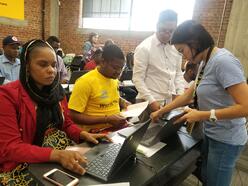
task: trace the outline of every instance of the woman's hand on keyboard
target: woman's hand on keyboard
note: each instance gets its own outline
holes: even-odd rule
[[[100,141],[103,137],[106,141],[112,142],[112,140],[106,135],[108,134],[95,134],[89,133],[85,131],[82,131],[80,134],[80,138],[84,140],[92,143],[97,144],[99,143],[99,139]]]
[[[82,168],[86,166],[87,162],[86,158],[79,153],[74,151],[64,150],[53,150],[50,155],[50,161],[54,162],[58,162],[60,164],[65,168],[81,175],[82,175],[86,172],[84,168]]]

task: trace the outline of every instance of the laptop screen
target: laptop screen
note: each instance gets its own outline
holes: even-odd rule
[[[119,135],[126,138],[116,159],[115,167],[122,167],[119,165],[121,165],[132,156],[134,156],[136,152],[136,150],[142,139],[144,134],[148,127],[151,120],[149,120],[143,123],[134,125],[134,126],[123,129],[117,133],[119,134]]]

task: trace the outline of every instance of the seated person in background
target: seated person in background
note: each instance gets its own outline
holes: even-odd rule
[[[111,39],[109,39],[105,41],[104,46],[104,47],[108,47],[107,46],[115,44],[113,40]]]
[[[65,56],[65,55],[62,48],[58,48],[56,52],[56,54],[62,58],[66,57]]]
[[[20,60],[18,59],[20,43],[16,37],[11,35],[4,38],[2,43],[4,52],[4,54],[0,56],[0,75],[1,77],[5,77],[5,81],[4,84],[19,79],[20,64]]]
[[[70,115],[74,122],[84,129],[88,131],[96,131],[98,132],[103,130],[108,131],[114,131],[119,129],[126,125],[127,123],[126,119],[120,115],[120,108],[119,103],[121,102],[118,90],[118,78],[121,72],[124,65],[124,54],[118,46],[114,45],[109,46],[105,47],[102,54],[102,58],[99,65],[96,69],[89,72],[83,76],[78,79],[75,85],[70,98],[69,103]]]
[[[103,49],[100,46],[93,54],[91,60],[86,63],[84,69],[85,70],[92,70],[96,68],[96,67],[99,63],[100,62]],[[114,44],[114,42],[110,39],[109,39],[105,42],[104,47]]]
[[[185,71],[183,77],[184,75],[185,84],[184,82],[185,86],[185,90],[189,88],[193,83],[195,80],[197,73],[197,69],[198,69],[197,67],[198,65],[191,63],[187,63],[186,66]]]
[[[98,44],[98,41],[99,35],[96,33],[93,32],[89,34],[89,36],[88,40],[84,43],[83,48],[83,52],[82,52],[84,57],[86,61],[87,62],[91,60],[94,53],[99,47],[100,47],[102,46]]]
[[[72,140],[78,143],[84,140],[89,141],[94,143],[98,143],[97,138],[106,137],[102,134],[91,134],[77,127],[71,120],[68,114],[68,108],[63,89],[59,83],[56,68],[56,56],[54,50],[45,42],[41,40],[32,40],[24,45],[20,60],[21,58],[20,80],[8,84],[0,87],[0,154],[0,185],[19,185],[21,182],[24,185],[36,185],[35,180],[28,171],[28,163],[56,162],[60,164],[65,168],[80,174],[84,174],[85,170],[81,165],[86,163],[86,159],[79,153],[74,151],[65,150],[66,146],[71,144]]]
[[[67,83],[69,79],[69,76],[66,68],[65,67],[62,57],[57,54],[58,50],[59,52],[60,46],[60,40],[55,36],[50,36],[47,40],[47,41],[52,47],[54,49],[58,59],[56,60],[58,61],[57,66],[57,70],[59,74],[61,84],[62,83]]]
[[[123,71],[119,79],[122,82],[126,80],[132,80],[133,61],[133,57],[134,53],[133,52],[129,52],[126,56],[126,63]],[[138,93],[137,88],[136,90],[135,86],[131,87],[132,86],[120,86],[119,89],[122,97],[129,101],[129,102],[134,103],[136,102],[136,97]]]
[[[93,55],[92,57],[92,61],[91,59],[88,63],[85,64],[84,69],[85,70],[92,70],[96,68],[96,67],[100,62],[102,55],[102,49],[97,49]]]

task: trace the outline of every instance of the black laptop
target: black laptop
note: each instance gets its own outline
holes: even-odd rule
[[[74,84],[78,78],[79,78],[83,75],[89,72],[88,70],[84,70],[80,71],[73,71],[71,74],[70,81],[69,79],[69,84]]]
[[[164,115],[162,119],[157,123],[150,123],[149,127],[146,132],[142,139],[141,144],[148,147],[153,145],[162,140],[165,141],[171,137],[171,136],[176,135],[178,130],[184,125],[184,122],[179,123],[175,124],[174,123],[177,119],[184,115],[184,113],[183,109],[175,109],[177,110],[172,110],[172,111]]]
[[[88,158],[88,153],[94,152],[95,148],[99,148],[98,146],[103,144],[100,144],[96,146],[85,154],[89,161],[89,162],[86,169],[86,173],[93,176],[105,181],[109,181],[118,171],[125,163],[127,161],[132,157],[135,157],[136,151],[137,148],[143,136],[149,125],[150,121],[151,120],[149,120],[144,123],[138,124],[132,126],[121,130],[117,132],[118,137],[124,138],[122,143],[109,143],[107,147],[108,148],[103,148],[101,152],[98,152],[98,154],[94,159]],[[97,152],[96,150],[95,153]]]
[[[3,85],[5,78],[6,77],[0,77],[0,85]]]

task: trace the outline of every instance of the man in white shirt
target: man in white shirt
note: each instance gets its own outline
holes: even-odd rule
[[[147,38],[135,49],[134,60],[133,77],[133,81],[139,93],[137,98],[147,100],[149,101],[149,112],[153,112],[159,109],[161,104],[171,101],[174,96],[181,94],[184,92],[183,74],[181,70],[182,57],[173,46],[169,44],[170,39],[172,34],[176,28],[177,24],[177,13],[171,10],[165,10],[160,13],[157,25],[157,31],[151,36]]]

